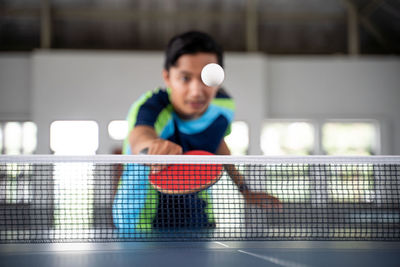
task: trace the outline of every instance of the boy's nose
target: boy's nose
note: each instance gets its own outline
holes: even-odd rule
[[[204,90],[206,86],[201,80],[202,79],[194,79],[190,87],[190,95],[193,96],[202,96],[204,94]]]

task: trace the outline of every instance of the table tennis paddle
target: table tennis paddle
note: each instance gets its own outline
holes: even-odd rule
[[[174,164],[168,165],[159,172],[154,173],[150,173],[149,178],[150,184],[157,190],[162,193],[169,194],[185,194],[194,193],[206,189],[217,182],[221,176],[223,168],[222,164],[184,164]],[[215,154],[200,150],[194,150],[184,153],[184,155],[213,155]]]

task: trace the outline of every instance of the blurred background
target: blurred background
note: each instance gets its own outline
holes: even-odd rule
[[[226,78],[224,86],[237,101],[237,111],[232,133],[226,140],[235,155],[378,155],[385,154],[400,155],[400,1],[393,0],[167,0],[0,0],[0,150],[2,154],[102,154],[119,153],[127,128],[125,117],[132,103],[145,92],[163,85],[161,75],[164,47],[173,35],[192,29],[208,32],[224,47]]]

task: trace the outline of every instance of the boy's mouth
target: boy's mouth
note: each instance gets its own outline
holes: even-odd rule
[[[205,105],[206,103],[203,101],[189,101],[188,103],[191,108],[196,109],[202,109]]]

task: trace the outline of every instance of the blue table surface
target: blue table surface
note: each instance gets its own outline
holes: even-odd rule
[[[209,241],[207,242],[119,242],[97,243],[47,243],[25,244],[0,244],[0,265],[9,267],[38,266],[46,267],[51,266],[77,266],[100,267],[116,266],[120,267],[129,266],[187,266],[194,267],[217,266],[221,267],[242,266],[275,266],[294,267],[319,266],[400,266],[400,242],[330,241]]]

